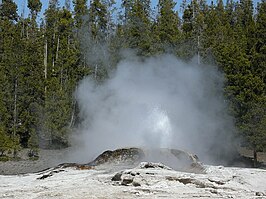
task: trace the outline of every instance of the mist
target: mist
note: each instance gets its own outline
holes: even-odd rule
[[[213,66],[199,65],[193,61],[186,63],[171,55],[163,55],[142,59],[132,54],[127,54],[122,61],[118,63],[116,70],[111,73],[109,79],[98,85],[92,77],[88,77],[81,81],[76,92],[76,96],[79,106],[82,122],[74,135],[72,144],[76,149],[72,158],[76,161],[87,162],[104,151],[125,147],[162,148],[173,148],[188,151],[198,155],[203,162],[214,163],[221,159],[230,155],[232,150],[232,137],[234,129],[232,119],[227,113],[227,105],[223,95],[223,86],[224,78],[217,68]]]

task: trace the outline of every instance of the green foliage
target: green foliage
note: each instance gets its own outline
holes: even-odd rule
[[[75,23],[77,28],[81,28],[82,24],[84,23],[83,18],[88,14],[87,1],[88,0],[73,0],[75,16]]]
[[[37,132],[32,132],[28,141],[28,145],[29,149],[28,155],[30,158],[30,160],[38,160],[39,156],[38,155],[39,143],[39,139],[36,133]]]
[[[67,95],[63,90],[58,90],[60,91],[53,91],[48,93],[44,112],[45,110],[45,118],[44,129],[46,134],[45,137],[46,141],[48,141],[49,147],[58,148],[60,148],[68,145],[68,136],[69,128],[68,130],[71,114],[71,106],[70,102],[71,102]],[[58,84],[55,79],[54,79],[53,83]]]
[[[89,12],[89,22],[91,34],[92,38],[96,40],[101,41],[106,37],[107,29],[107,7],[99,0],[95,0],[91,1]]]
[[[125,47],[128,48],[137,49],[138,51],[137,55],[150,55],[152,52],[152,36],[151,31],[150,10],[150,1],[148,0],[139,1],[141,0],[135,0],[130,3],[125,4],[127,5],[125,14],[126,20],[125,18],[126,23],[124,27],[123,26],[124,32],[123,36],[124,34]]]
[[[156,30],[156,31],[158,35],[158,42],[163,46],[168,47],[172,47],[177,44],[177,42],[180,36],[180,32],[178,28],[179,22],[178,14],[174,9],[174,8],[176,4],[174,1],[170,0],[162,0],[164,1],[159,1],[159,13],[157,21]]]
[[[32,132],[28,141],[28,147],[32,150],[34,150],[38,149],[39,146],[37,134],[33,132]]]
[[[1,161],[4,162],[9,161],[11,159],[7,156],[0,156],[0,163]]]
[[[41,11],[42,5],[41,1],[39,0],[28,0],[28,5],[26,6],[30,9],[31,13],[32,16],[36,17],[37,13]]]
[[[7,19],[13,21],[18,19],[17,9],[17,5],[12,1],[14,0],[3,0],[1,5],[0,6],[0,17],[3,19]]]
[[[253,43],[253,56],[251,60],[252,60],[252,72],[256,74],[258,76],[264,81],[264,86],[266,83],[266,2],[262,1],[258,6],[257,11],[258,11],[256,25],[255,37],[255,41]]]
[[[248,143],[249,147],[256,150],[257,151],[264,151],[266,147],[266,98],[257,100],[259,102],[250,102],[249,110],[246,115],[243,116],[243,121],[244,121],[240,127],[243,133],[243,137],[245,138]]]
[[[11,149],[12,147],[12,141],[9,136],[6,135],[4,127],[1,124],[0,127],[0,139],[1,137],[0,142],[0,156],[4,156],[4,154],[6,151]]]

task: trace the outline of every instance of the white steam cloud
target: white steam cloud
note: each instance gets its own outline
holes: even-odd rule
[[[105,150],[116,149],[121,147],[172,148],[187,150],[196,154],[202,159],[206,161],[214,158],[219,159],[218,155],[225,155],[230,153],[231,135],[234,128],[230,118],[226,112],[226,105],[223,96],[223,77],[216,67],[210,66],[198,65],[194,63],[185,63],[171,55],[166,55],[149,58],[142,60],[132,55],[126,58],[118,64],[117,69],[113,72],[108,80],[101,84],[96,84],[94,80],[89,77],[83,80],[80,84],[76,93],[77,98],[83,121],[77,132],[75,137],[74,146],[77,142],[80,148],[75,155],[75,161],[83,161],[87,162]]]

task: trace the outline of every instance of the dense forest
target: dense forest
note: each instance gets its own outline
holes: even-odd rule
[[[73,94],[80,80],[89,75],[100,83],[108,77],[108,73],[113,70],[121,58],[120,51],[124,49],[134,49],[139,57],[147,57],[165,53],[173,54],[186,62],[196,57],[199,64],[207,64],[217,66],[225,75],[224,93],[231,115],[235,118],[234,122],[237,128],[237,137],[241,138],[241,144],[252,149],[256,159],[256,152],[265,150],[266,144],[266,1],[263,0],[254,6],[252,0],[228,1],[219,0],[208,3],[204,0],[198,0],[184,1],[177,4],[174,0],[159,0],[156,7],[152,9],[150,0],[123,0],[120,6],[113,0],[73,0],[73,8],[69,0],[65,0],[65,5],[60,8],[58,0],[50,0],[47,10],[40,16],[42,5],[41,0],[28,0],[27,5],[30,15],[18,14],[17,6],[13,0],[3,0],[0,9],[0,156],[9,151],[15,153],[22,148],[36,149],[41,148],[57,148],[69,146],[68,137],[71,132],[80,122],[78,105]],[[97,51],[94,46],[102,46],[108,54],[109,58],[97,58]]]

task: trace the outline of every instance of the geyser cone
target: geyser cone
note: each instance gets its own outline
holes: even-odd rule
[[[198,160],[197,156],[180,150],[174,149],[159,148],[155,149],[131,148],[122,148],[111,151],[111,150],[106,151],[101,154],[93,161],[87,164],[87,165],[106,168],[114,167],[118,168],[123,167],[133,168],[141,162],[150,162],[161,163],[175,170],[182,171],[198,173],[203,173],[204,169],[200,162]]]

